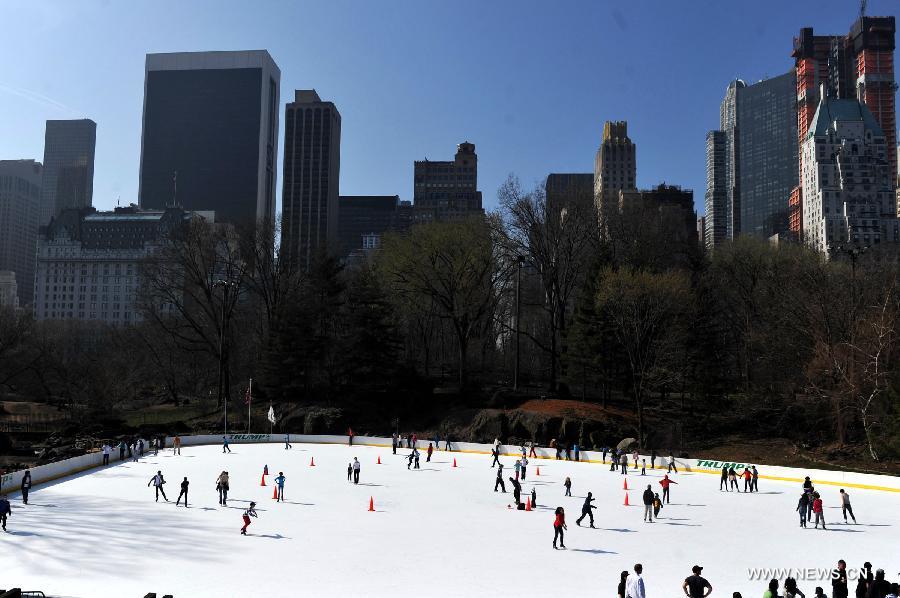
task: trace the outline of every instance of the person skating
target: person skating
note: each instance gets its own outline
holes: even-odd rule
[[[813,512],[815,516],[815,523],[814,528],[818,528],[819,521],[822,523],[822,529],[825,530],[826,529],[825,524],[823,508],[823,502],[818,492],[813,493]]]
[[[532,508],[536,508],[537,506],[537,499],[536,490],[534,486],[533,485],[531,492],[531,496]]]
[[[426,462],[430,462],[431,457],[434,449],[432,443],[429,443],[427,450],[427,455]]]
[[[663,479],[659,481],[663,488],[663,499],[666,503],[670,503],[670,493],[669,488],[671,484],[678,484],[669,478],[667,473]]]
[[[567,443],[564,443],[565,453],[565,458],[566,462],[571,460],[571,444]]]
[[[620,471],[622,475],[627,475],[628,459],[627,453],[623,452],[620,458]]]
[[[102,455],[102,463],[105,467],[109,465],[109,460],[111,452],[111,447],[107,444],[103,444],[101,449]]]
[[[521,501],[520,499],[521,495],[521,485],[519,481],[511,477],[508,478],[512,485],[513,489],[513,497],[515,502],[518,508]]]
[[[155,488],[156,503],[158,500],[159,496],[161,493],[166,502],[169,502],[164,491],[163,486],[166,483],[163,476],[159,470],[151,479],[148,483],[148,487],[152,484]]]
[[[803,491],[810,491],[813,489],[813,485],[809,476],[804,477],[803,487]]]
[[[352,481],[352,477],[353,467],[352,462],[348,462],[347,473],[347,480],[348,482]]]
[[[249,508],[244,511],[242,518],[244,524],[241,530],[241,535],[246,535],[246,531],[251,522],[251,517],[256,518],[258,516],[255,510],[256,503],[250,501]]]
[[[752,477],[751,492],[758,492],[758,478],[759,474],[757,469],[755,465],[751,466],[752,473]]]
[[[658,493],[655,493],[653,500],[653,511],[654,517],[658,519],[659,511],[663,508],[663,504],[660,498]]]
[[[891,583],[885,579],[885,571],[880,568],[876,570],[874,581],[869,586],[867,594],[867,598],[885,598],[891,591]]]
[[[580,461],[580,449],[578,444],[576,442],[573,447],[575,458],[574,460],[577,462]]]
[[[874,576],[872,570],[872,566],[870,562],[865,562],[862,569],[859,572],[857,584],[855,591],[856,598],[866,598],[869,588],[874,581]]]
[[[622,571],[620,575],[620,581],[617,587],[617,598],[626,598],[626,587],[628,575],[628,571]]]
[[[28,497],[30,490],[32,486],[32,476],[30,470],[26,470],[23,476],[21,486],[21,493],[23,502],[26,506],[28,503]]]
[[[274,479],[277,489],[277,502],[283,502],[284,500],[283,494],[284,490],[285,478],[283,472],[279,472],[279,475]]]
[[[567,496],[571,497],[571,489],[572,483],[570,478],[568,477],[567,476],[564,482],[565,492],[565,496]]]
[[[766,590],[763,595],[763,598],[779,598],[778,593],[779,582],[778,579],[771,579]]]
[[[632,454],[632,459],[633,469],[637,470],[638,466],[639,454],[637,450],[634,450]]]
[[[223,448],[222,452],[225,453],[230,453],[232,452],[229,445],[229,440],[227,436],[223,436]]]
[[[788,577],[784,583],[784,598],[805,598],[805,595],[797,586],[796,580],[792,577]]]
[[[808,491],[809,498],[808,507],[807,517],[807,521],[813,520],[813,507],[815,490],[812,486]]]
[[[352,447],[354,434],[351,427],[350,429],[348,426],[348,445]]]
[[[814,591],[814,598],[828,598],[824,593],[824,591],[822,587],[817,586]]]
[[[553,548],[557,549],[556,543],[558,538],[560,543],[560,547],[564,549],[566,548],[564,544],[564,532],[567,528],[565,521],[565,516],[563,507],[557,507],[555,511],[554,528]]]
[[[528,456],[536,458],[537,457],[535,448],[535,444],[534,441],[530,441],[529,444],[529,448],[530,448]]]
[[[181,456],[181,444],[182,444],[180,436],[176,435],[173,440],[173,454]]]
[[[417,445],[418,439],[416,432],[411,435],[411,444],[413,449],[417,449]]]
[[[227,471],[222,471],[216,479],[216,487],[219,497],[219,504],[223,506],[227,506],[227,497],[229,489],[229,475]]]
[[[607,453],[608,455],[608,447],[604,445],[601,449],[602,457],[602,463],[605,464]],[[627,572],[622,572],[625,573],[627,576]]]
[[[413,468],[416,469],[420,469],[420,454],[418,450],[414,448],[414,464]]]
[[[515,477],[517,480],[520,478],[521,468],[521,459],[517,459],[515,462],[514,467],[515,473]]]
[[[646,459],[642,457],[641,475],[644,476],[646,475]]]
[[[724,486],[726,491],[731,491],[728,487],[728,466],[723,465],[721,472],[720,483],[720,491],[722,491]]]
[[[5,495],[0,496],[0,526],[4,532],[6,531],[7,519],[12,513],[11,509],[11,505],[6,494]]]
[[[551,442],[551,448],[555,448],[555,459],[557,460],[561,460],[561,454],[562,448],[560,444],[554,438]]]
[[[179,506],[182,497],[184,497],[185,507],[188,508],[188,492],[189,482],[187,477],[185,476],[180,484],[180,492],[177,499],[176,503],[176,507]]]
[[[287,433],[284,438],[285,442],[285,450],[292,449],[292,446],[290,442],[290,435],[291,434]]]
[[[448,452],[452,452],[452,447],[449,432],[445,438],[445,446],[444,450]]]
[[[613,472],[617,470],[619,466],[619,454],[616,448],[613,448],[611,452],[610,471]]]
[[[359,484],[359,479],[361,468],[361,464],[358,460],[355,456],[352,464],[353,474],[353,480],[354,484]]]
[[[752,474],[750,470],[745,467],[742,472],[741,475],[744,481],[744,493],[752,492]]]
[[[653,508],[654,494],[651,485],[648,483],[646,490],[642,493],[642,498],[644,506],[644,522],[653,522]]]
[[[639,563],[634,565],[634,575],[628,577],[626,583],[625,592],[626,598],[645,598],[646,596],[644,582],[642,576],[642,564]]]
[[[499,463],[499,466],[496,477],[494,491],[497,492],[498,485],[500,487],[503,493],[506,493],[505,484],[503,478],[503,465]]]
[[[655,469],[655,461],[657,457],[655,449],[651,449],[651,469]]]
[[[592,510],[598,508],[592,504],[596,500],[592,498],[592,493],[588,492],[587,496],[583,504],[582,509],[581,515],[576,521],[576,525],[580,526],[580,522],[586,517],[589,517],[590,525],[591,528],[594,528],[594,520]]]
[[[523,461],[527,456],[527,451],[525,443],[523,442],[520,447],[520,451]]]
[[[848,598],[849,593],[847,572],[846,569],[846,563],[842,558],[837,563],[837,568],[832,573],[832,598]]]
[[[392,435],[392,452],[395,456],[396,454],[398,443],[398,436],[396,432],[395,431]]]
[[[734,468],[730,467],[728,472],[729,488],[734,488],[735,491],[740,492],[740,489],[737,483],[737,474]]]
[[[491,465],[492,469],[495,465],[499,465],[499,451],[498,447],[494,446],[491,451],[493,458],[493,460]]]
[[[526,475],[528,463],[528,459],[524,457],[523,457],[521,461],[521,478],[523,481],[526,479]]]
[[[675,460],[673,455],[671,453],[669,457],[668,469],[667,473],[678,473],[678,472]]]
[[[411,451],[408,456],[408,462],[407,469],[410,470],[412,466],[413,461],[415,457],[414,451]]]
[[[702,567],[696,565],[692,567],[692,575],[685,579],[682,587],[685,594],[688,598],[704,598],[712,593],[713,589],[710,583],[699,574],[702,572]]]
[[[142,457],[144,456],[144,442],[142,438],[138,439],[137,447],[139,456]]]
[[[842,504],[842,513],[846,523],[848,522],[847,518],[848,512],[854,523],[858,523],[857,522],[853,513],[852,507],[850,503],[849,494],[844,491],[844,489],[840,489],[840,493]]]
[[[808,492],[804,492],[799,499],[796,511],[798,511],[800,515],[800,528],[807,528],[807,515],[809,506],[810,496]]]

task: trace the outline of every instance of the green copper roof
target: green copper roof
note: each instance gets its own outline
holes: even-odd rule
[[[826,134],[834,121],[863,121],[866,128],[871,129],[874,136],[884,136],[883,131],[871,112],[864,104],[854,99],[841,99],[826,97],[819,104],[809,130],[809,135],[821,136]]]

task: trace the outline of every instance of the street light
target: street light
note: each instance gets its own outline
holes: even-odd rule
[[[515,354],[514,377],[514,390],[518,390],[519,386],[520,354],[520,299],[521,295],[520,290],[520,283],[521,271],[526,259],[524,255],[517,255],[517,269],[515,299]]]
[[[224,432],[227,436],[227,398],[223,396],[224,370],[224,353],[227,322],[227,307],[229,290],[237,285],[232,281],[221,279],[213,283],[214,288],[220,287],[223,289],[222,310],[222,314],[219,343],[218,384],[218,389],[217,393],[219,402],[224,403]]]

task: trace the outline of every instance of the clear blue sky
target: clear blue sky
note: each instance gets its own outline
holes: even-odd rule
[[[859,9],[857,0],[754,0],[750,2],[707,0],[550,1],[426,0],[289,1],[173,0],[24,1],[0,0],[0,159],[43,158],[44,120],[89,117],[98,123],[93,205],[103,209],[136,200],[140,150],[144,57],[149,52],[268,49],[282,71],[282,105],[293,97],[294,88],[315,88],[323,98],[334,101],[342,114],[341,194],[397,194],[411,200],[413,165],[415,159],[450,159],[458,141],[475,142],[479,158],[479,183],[487,209],[496,206],[496,190],[510,172],[531,183],[551,172],[591,172],[604,121],[625,119],[637,147],[639,187],[664,181],[692,188],[701,211],[705,186],[705,133],[718,126],[718,109],[727,83],[736,76],[751,82],[789,70],[792,38],[805,25],[823,34],[846,34]],[[868,15],[895,14],[897,0],[869,0]]]

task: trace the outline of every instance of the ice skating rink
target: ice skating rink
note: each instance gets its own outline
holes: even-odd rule
[[[222,454],[220,446],[184,447],[180,457],[168,450],[135,463],[116,464],[34,488],[26,507],[16,492],[10,496],[13,507],[6,534],[0,534],[0,586],[82,598],[142,596],[149,592],[181,598],[248,596],[580,596],[615,596],[620,571],[642,562],[648,596],[681,596],[681,583],[697,563],[720,597],[740,590],[746,598],[762,594],[767,581],[750,581],[747,568],[830,568],[841,557],[853,568],[869,560],[896,582],[900,564],[900,493],[848,488],[859,525],[844,525],[837,486],[822,485],[828,531],[801,529],[795,509],[801,484],[760,479],[759,494],[720,493],[718,475],[673,473],[672,498],[655,524],[642,523],[641,491],[649,484],[661,495],[662,470],[628,476],[630,506],[624,506],[623,476],[604,465],[532,459],[522,497],[536,488],[539,506],[532,512],[509,510],[513,495],[493,492],[495,472],[487,455],[437,452],[428,464],[423,450],[420,470],[407,471],[406,448],[392,456],[390,448],[326,445],[232,444],[232,454]],[[566,551],[551,549],[553,509],[563,505],[567,516]],[[575,526],[587,491],[596,496],[595,529]],[[229,506],[218,506],[214,480],[223,469],[231,474]],[[156,502],[147,482],[162,469],[170,502]],[[242,511],[253,499],[259,513],[245,538],[239,534]],[[359,486],[346,482],[346,468],[355,455],[363,465]],[[284,504],[272,500],[274,478],[282,470],[287,478]],[[190,479],[190,508],[174,507],[183,476]],[[810,597],[818,584],[831,594],[830,580],[800,581],[798,586]],[[564,477],[572,477],[572,498],[564,498]],[[505,457],[505,474],[514,475],[514,458]],[[264,464],[268,466],[267,487],[259,486]],[[377,512],[367,512],[370,496]]]

